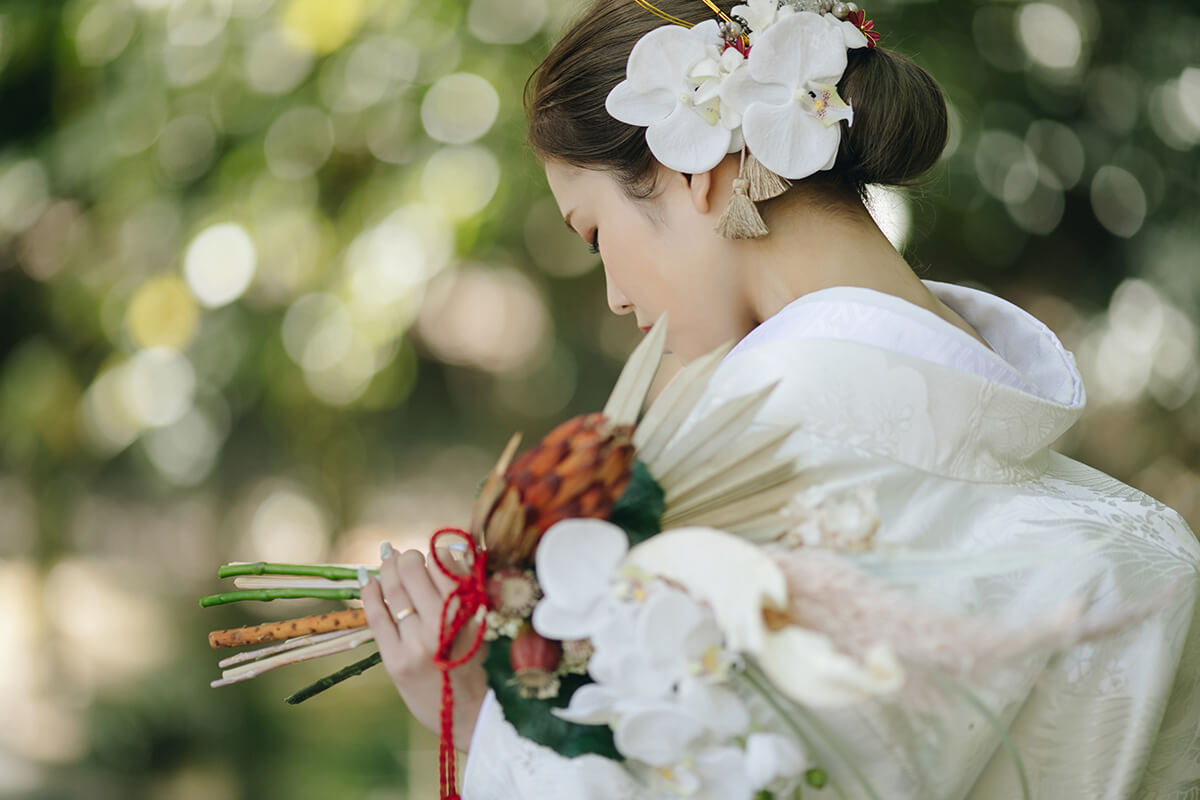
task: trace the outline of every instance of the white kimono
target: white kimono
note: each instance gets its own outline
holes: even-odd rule
[[[1200,800],[1200,580],[1200,543],[1178,515],[1140,492],[1047,448],[1079,418],[1085,393],[1072,357],[1048,328],[1013,305],[983,292],[931,281],[928,288],[975,327],[996,352],[926,310],[872,290],[840,287],[805,295],[752,331],[722,363],[706,402],[716,404],[778,380],[779,384],[757,422],[799,428],[785,445],[806,470],[843,488],[870,484],[879,500],[878,547],[949,554],[961,565],[977,552],[981,569],[944,569],[913,581],[913,591],[923,602],[1018,627],[1076,597],[1089,596],[1101,612],[1125,607],[1174,588],[1156,612],[1127,630],[1054,656],[1033,657],[1003,683],[979,687],[979,696],[1004,723],[1019,752],[1033,798],[1144,798],[1148,800]],[[1020,798],[1019,775],[996,730],[965,701],[939,707],[934,719],[915,720],[874,705],[826,715],[881,798]],[[648,798],[616,763],[592,755],[569,760],[516,735],[491,695],[482,709],[468,756],[463,796],[467,800],[527,798]],[[860,787],[833,771],[846,797],[865,797]],[[839,796],[829,787],[803,792],[806,798]]]

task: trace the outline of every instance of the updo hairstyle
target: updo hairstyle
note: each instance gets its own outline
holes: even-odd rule
[[[530,76],[525,93],[529,145],[540,161],[556,160],[576,167],[613,172],[631,198],[645,199],[655,191],[656,162],[647,145],[644,128],[620,122],[607,113],[604,102],[612,88],[626,77],[626,64],[632,48],[643,35],[666,23],[631,0],[593,0]],[[820,184],[860,196],[868,184],[902,186],[914,184],[939,158],[947,139],[947,112],[943,95],[931,75],[904,56],[881,47],[850,49],[847,67],[836,88],[854,110],[853,126],[844,126],[835,166],[796,183],[803,185]],[[701,0],[656,0],[655,5],[664,12],[696,24],[715,17]],[[717,4],[728,14],[735,2],[717,0]]]

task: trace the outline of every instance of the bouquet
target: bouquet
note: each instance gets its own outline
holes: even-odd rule
[[[485,671],[505,716],[519,734],[568,757],[594,753],[619,761],[653,793],[708,798],[791,798],[803,785],[822,786],[831,779],[855,783],[866,796],[880,796],[818,712],[870,703],[933,704],[938,691],[964,692],[1005,741],[1004,727],[970,691],[968,683],[1034,652],[1062,648],[1121,627],[1151,609],[1130,609],[1118,619],[1088,617],[1086,602],[1072,602],[1018,631],[923,607],[869,566],[879,519],[871,485],[828,490],[778,450],[794,431],[753,425],[773,386],[710,409],[699,403],[728,347],[689,363],[642,414],[663,351],[667,322],[664,315],[632,354],[602,412],[571,418],[519,457],[515,435],[483,483],[466,529],[446,528],[433,535],[431,557],[458,585],[445,601],[437,665],[443,670],[442,797],[455,797],[449,673],[486,645]],[[219,662],[224,671],[215,686],[246,680],[278,666],[355,650],[373,641],[361,608],[211,633],[212,647],[266,644]],[[241,563],[221,567],[219,577],[235,577],[237,591],[203,597],[201,604],[302,597],[355,599],[367,567]],[[380,662],[375,652],[286,698],[296,704]],[[469,652],[452,660],[451,645],[472,620],[479,622]],[[467,574],[447,568],[438,552],[445,540],[466,559]]]

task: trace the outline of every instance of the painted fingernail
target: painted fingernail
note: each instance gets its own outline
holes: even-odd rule
[[[360,566],[357,571],[357,577],[360,587],[364,588],[368,585],[369,579],[368,573],[365,567]]]
[[[459,553],[466,553],[468,549],[466,544],[461,542],[454,542],[446,546],[448,549],[454,552]]]
[[[395,552],[390,542],[385,540],[380,543],[380,551],[381,559],[384,560],[391,557]]]

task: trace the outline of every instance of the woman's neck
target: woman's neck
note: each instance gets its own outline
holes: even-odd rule
[[[889,241],[861,203],[834,208],[814,210],[814,204],[801,201],[776,209],[769,224],[772,234],[743,251],[747,257],[741,266],[746,300],[749,304],[756,324],[772,316],[794,300],[811,292],[839,286],[863,287],[893,295],[936,314],[986,345],[986,340],[968,323],[931,293]]]

